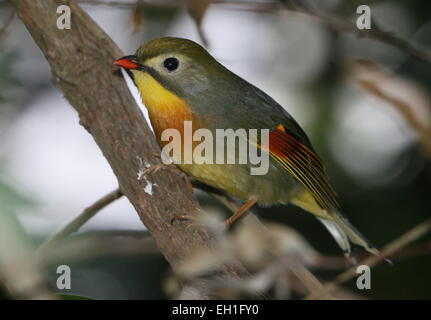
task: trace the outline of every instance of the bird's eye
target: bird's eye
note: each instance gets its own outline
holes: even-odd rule
[[[170,58],[165,59],[163,63],[164,67],[169,71],[171,72],[176,70],[178,67],[179,66],[179,62],[177,58],[173,57],[168,57]]]

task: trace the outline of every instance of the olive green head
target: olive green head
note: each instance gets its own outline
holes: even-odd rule
[[[220,86],[219,84],[226,83],[232,75],[230,72],[219,63],[200,45],[190,40],[179,38],[167,37],[152,40],[144,44],[138,48],[135,55],[122,58],[117,60],[116,64],[125,68],[133,70],[132,74],[136,75],[137,72],[144,72],[148,73],[166,88],[181,97],[188,98],[195,98],[202,94],[206,95],[211,94],[211,90],[217,90]]]
[[[186,64],[190,59],[196,63],[201,63],[205,64],[209,62],[213,59],[204,48],[195,42],[187,39],[170,37],[159,38],[154,39],[140,46],[136,52],[139,62],[143,64],[150,59],[160,57],[176,57],[186,61],[182,61]]]

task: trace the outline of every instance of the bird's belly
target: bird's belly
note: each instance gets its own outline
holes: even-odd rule
[[[182,164],[178,166],[186,173],[197,180],[222,191],[232,196],[246,200],[252,198],[256,198],[258,202],[263,204],[286,203],[297,193],[300,188],[293,178],[281,170],[276,166],[271,165],[266,175],[251,175],[249,167],[245,165],[231,164]]]

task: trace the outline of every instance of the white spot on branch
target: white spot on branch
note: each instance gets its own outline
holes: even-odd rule
[[[141,181],[145,181],[146,184],[144,188],[144,192],[150,195],[153,195],[153,187],[157,186],[157,184],[155,183],[150,182],[146,176],[144,175],[146,174],[148,169],[151,165],[147,163],[145,165],[145,169],[141,167],[137,173],[137,180],[141,182]]]
[[[144,174],[145,174],[145,170],[143,169],[139,169],[139,171],[137,173],[137,180],[140,181],[141,181]]]
[[[152,195],[153,186],[156,185],[150,182],[145,178],[145,179],[147,183],[147,184],[144,188],[144,192],[150,195]]]

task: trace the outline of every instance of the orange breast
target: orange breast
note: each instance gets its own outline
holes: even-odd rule
[[[148,110],[150,119],[155,133],[161,147],[169,143],[175,146],[176,150],[181,150],[181,154],[171,154],[171,156],[178,157],[182,157],[189,148],[193,149],[196,144],[192,141],[184,141],[184,121],[192,121],[192,135],[195,130],[201,127],[198,120],[193,115],[186,101],[165,88],[149,74],[141,71],[133,71],[136,84],[141,95],[144,104]],[[181,140],[161,141],[162,134],[167,129],[177,129],[181,136]]]
[[[159,141],[163,130],[172,128],[176,129],[183,133],[184,121],[193,121],[194,119],[186,101],[180,98],[170,91],[165,88],[149,74],[141,71],[133,71],[136,84],[142,97],[142,100],[148,110],[152,125]]]

